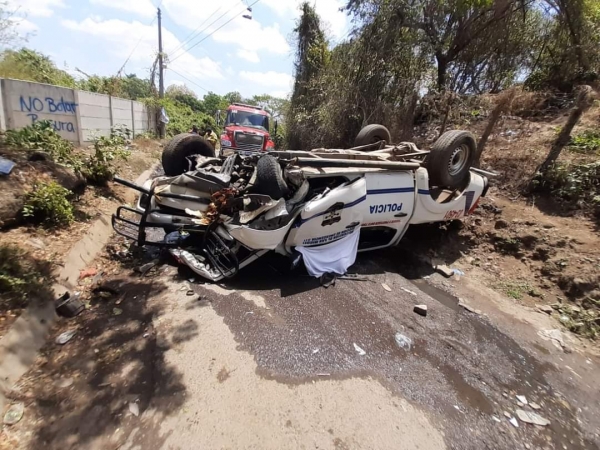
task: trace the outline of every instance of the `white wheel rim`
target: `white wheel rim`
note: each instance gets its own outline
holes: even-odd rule
[[[454,176],[458,174],[463,170],[467,163],[468,159],[469,150],[466,145],[461,145],[455,149],[452,153],[448,163],[448,171],[451,176]]]

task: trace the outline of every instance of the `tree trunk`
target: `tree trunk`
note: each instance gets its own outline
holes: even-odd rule
[[[445,132],[447,124],[448,119],[450,114],[453,101],[455,97],[454,96],[454,92],[453,94],[452,92],[447,95],[445,112],[444,115],[440,129],[440,131],[438,137],[440,137]]]
[[[447,65],[447,61],[444,55],[439,53],[436,54],[437,66],[437,86],[440,91],[444,91],[446,87]]]
[[[487,142],[499,119],[504,112],[509,109],[516,95],[516,88],[512,88],[500,95],[500,97],[496,106],[493,110],[485,129],[478,143],[477,150],[473,164],[476,168],[480,166],[480,158]]]
[[[555,162],[559,156],[562,150],[570,141],[572,131],[582,116],[593,104],[593,89],[589,86],[583,86],[579,88],[580,91],[577,97],[576,105],[571,112],[567,122],[561,131],[559,135],[553,144],[544,162],[539,167],[536,172],[537,173],[545,174],[548,170]]]

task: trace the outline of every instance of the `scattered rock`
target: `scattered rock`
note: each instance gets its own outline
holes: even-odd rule
[[[445,265],[437,265],[435,268],[437,272],[441,274],[447,278],[449,278],[454,275],[454,270],[449,267]]]
[[[539,312],[545,313],[551,315],[553,311],[553,308],[549,305],[541,305],[539,304],[535,306],[537,308]]]
[[[6,412],[3,421],[5,425],[13,425],[19,422],[23,416],[24,412],[24,404],[20,402],[18,403],[12,404]]]
[[[366,351],[365,351],[355,343],[353,344],[356,351],[360,356],[362,356],[366,355]]]
[[[61,389],[69,387],[73,384],[74,380],[72,377],[67,377],[69,378],[63,378],[57,381],[55,384],[56,387]]]
[[[553,341],[552,342],[557,348],[562,349],[565,347],[564,339],[563,339],[561,331],[558,329],[553,329],[549,330],[542,330],[538,331],[538,335],[544,339]]]
[[[139,406],[138,404],[134,402],[130,402],[128,406],[129,406],[129,409],[130,413],[136,417],[138,417],[140,412],[139,411]]]
[[[512,416],[509,420],[510,423],[516,428],[520,427],[519,426],[517,419],[513,417]]]
[[[424,317],[428,316],[427,315],[427,309],[428,309],[426,305],[415,305],[413,311],[418,314]]]
[[[542,407],[538,404],[534,402],[530,402],[529,405],[532,409],[536,410],[540,410],[541,408]]]
[[[406,350],[410,351],[412,347],[413,342],[412,339],[406,336],[399,332],[395,334],[395,341],[398,346],[403,349]]]
[[[64,345],[67,343],[76,335],[77,331],[75,330],[71,330],[63,333],[58,336],[55,341],[58,345]]]
[[[509,227],[509,223],[505,220],[504,219],[500,219],[496,221],[495,225],[495,229],[505,229]]]
[[[382,286],[384,289],[385,290],[389,292],[393,291],[392,290],[387,284],[383,283],[382,282]]]
[[[541,426],[546,426],[550,424],[550,421],[546,419],[538,414],[534,412],[530,412],[519,409],[517,409],[516,412],[518,418],[523,422]]]
[[[546,224],[542,225],[544,227],[542,228],[549,229],[555,228],[555,225],[551,224]]]
[[[529,404],[525,396],[521,395],[516,395],[517,400],[525,405]]]
[[[512,416],[509,412],[505,411],[503,413],[505,417],[509,418],[509,420]]]
[[[136,269],[141,275],[141,276],[145,276],[151,269],[157,265],[157,261],[152,261],[141,266]]]

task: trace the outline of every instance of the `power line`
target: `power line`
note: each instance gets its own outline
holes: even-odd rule
[[[203,42],[226,25],[232,21],[238,16],[234,15],[231,19],[224,23],[212,32],[196,43],[187,49],[182,53],[169,61],[173,62],[174,61],[187,52],[196,46]],[[261,0],[256,0],[247,8],[250,8],[260,1]]]
[[[197,34],[196,33],[202,26],[203,25],[218,12],[222,9],[223,5],[223,4],[216,10],[207,18],[195,29],[185,37],[182,41],[176,48],[169,52],[167,53],[173,53],[173,54],[179,50],[181,48],[189,41],[194,38]],[[203,30],[198,33],[200,33],[205,30]]]
[[[202,89],[208,93],[210,91],[202,86],[186,77],[171,67],[168,69],[180,76],[187,81]]]
[[[117,77],[121,74],[129,60],[137,49],[141,42],[145,36],[142,34],[134,47],[117,73]],[[156,20],[156,15],[148,26],[152,26]]]

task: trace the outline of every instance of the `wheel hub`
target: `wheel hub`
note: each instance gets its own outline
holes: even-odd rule
[[[451,176],[454,176],[460,173],[464,168],[466,164],[468,159],[468,155],[469,151],[466,145],[461,145],[454,150],[451,155],[449,159],[448,166],[448,171]]]

